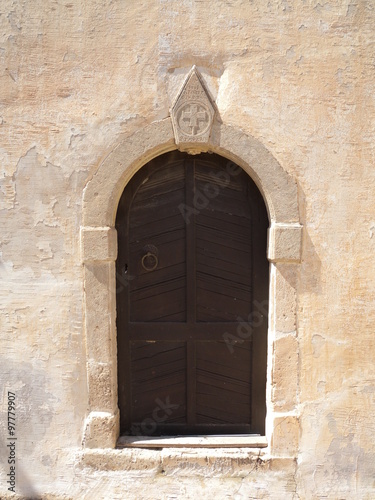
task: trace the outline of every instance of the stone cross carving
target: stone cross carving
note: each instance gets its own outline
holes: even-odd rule
[[[201,132],[200,121],[202,121],[203,128],[206,128],[207,123],[209,119],[205,109],[198,111],[204,107],[194,104],[188,104],[182,111],[182,121],[181,128],[189,127],[192,130],[190,131],[191,135],[196,135]],[[183,123],[187,121],[187,124]]]
[[[215,113],[215,109],[200,74],[194,65],[184,82],[180,91],[175,100],[171,110],[171,115],[175,138],[176,143],[181,151],[187,151],[188,153],[195,154],[208,150],[209,139]]]

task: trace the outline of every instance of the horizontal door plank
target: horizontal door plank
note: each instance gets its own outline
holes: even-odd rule
[[[141,340],[153,342],[158,341],[185,341],[189,340],[204,341],[220,341],[224,343],[235,344],[239,345],[244,344],[243,333],[243,328],[241,331],[241,323],[235,322],[207,322],[195,323],[193,327],[190,323],[174,322],[160,322],[156,323],[138,322],[131,322],[128,326],[128,336],[129,340]],[[260,327],[251,329],[250,325],[245,333],[247,336],[246,340],[251,340],[251,335],[256,334]]]

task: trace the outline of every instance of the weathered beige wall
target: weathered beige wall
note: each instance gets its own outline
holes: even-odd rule
[[[375,269],[373,263],[375,245],[374,94],[375,7],[372,1],[222,0],[67,0],[26,2],[3,0],[0,7],[0,105],[0,243],[1,409],[0,419],[1,445],[0,497],[6,497],[6,391],[17,393],[17,492],[27,498],[164,499],[182,498],[373,499],[375,494],[375,370],[373,360],[375,353]],[[148,461],[131,451],[124,473],[124,462],[107,464],[105,456],[81,455],[82,428],[88,408],[83,310],[83,274],[79,248],[83,188],[106,156],[126,136],[169,115],[169,106],[191,65],[197,64],[216,102],[222,120],[258,139],[298,182],[302,222],[304,226],[303,259],[296,288],[298,341],[279,339],[288,364],[292,355],[298,357],[299,372],[291,371],[291,386],[298,380],[299,446],[297,466],[281,460],[247,463],[246,453],[220,453],[208,463],[189,452],[190,461],[172,452],[151,453]],[[276,391],[287,400],[287,384],[284,380]],[[288,267],[279,269],[288,283]]]

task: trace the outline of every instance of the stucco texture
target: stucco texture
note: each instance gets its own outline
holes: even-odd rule
[[[373,499],[375,495],[375,364],[375,270],[373,262],[375,243],[375,59],[375,4],[371,1],[166,0],[2,0],[0,8],[0,378],[0,497],[62,499],[197,499]],[[268,383],[271,404],[269,414],[296,408],[292,416],[281,418],[273,433],[283,436],[283,445],[272,449],[262,458],[245,450],[177,450],[85,451],[81,443],[89,406],[84,304],[84,275],[80,247],[84,190],[103,162],[119,144],[151,124],[168,118],[173,101],[192,66],[196,64],[215,104],[219,121],[259,141],[297,184],[300,219],[303,229],[301,264],[278,264],[278,294],[295,304],[296,316],[274,312],[278,326],[273,347],[279,354]],[[7,391],[16,394],[17,474],[15,495],[8,490]]]

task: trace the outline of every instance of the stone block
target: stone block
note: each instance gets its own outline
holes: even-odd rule
[[[298,341],[293,335],[289,335],[280,338],[275,341],[273,347],[273,357],[274,361],[272,375],[272,402],[275,411],[290,411],[294,409],[297,401],[298,377]]]
[[[294,332],[296,329],[296,282],[297,271],[294,264],[283,264],[281,263],[276,265],[272,276],[273,286],[272,290],[274,295],[274,308],[272,312],[272,323],[274,331],[284,333]]]
[[[83,446],[86,448],[114,448],[119,434],[119,413],[117,410],[115,413],[99,412],[91,412],[85,420],[85,424],[83,440]]]
[[[293,415],[288,415],[284,416],[277,416],[274,420],[274,428],[271,443],[271,453],[273,456],[292,457],[296,457],[298,452],[299,436],[300,430],[299,419]]]
[[[100,264],[96,263],[86,264],[84,272],[84,283],[86,308],[85,317],[86,339],[87,354],[89,359],[94,359],[99,362],[110,362],[113,354],[113,340],[115,337],[115,303],[116,299],[115,290],[115,266],[114,262],[104,262]]]
[[[116,382],[116,367],[111,364],[97,363],[89,360],[88,365],[89,402],[90,407],[98,411],[107,411],[111,412],[115,410],[117,403],[117,395],[115,389],[117,385]]]
[[[100,228],[95,228],[81,227],[81,256],[83,262],[98,261],[114,261],[117,257],[117,231],[113,228],[108,227]]]
[[[302,236],[302,226],[298,224],[272,224],[269,230],[268,237],[268,257],[271,262],[300,262],[301,258]]]

